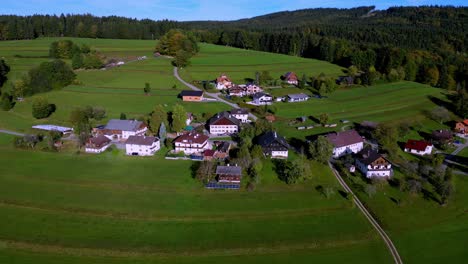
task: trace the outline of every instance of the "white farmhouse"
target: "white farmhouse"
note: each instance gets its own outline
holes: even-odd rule
[[[132,120],[125,120],[111,119],[104,128],[97,129],[97,135],[103,135],[111,139],[121,140],[122,139],[127,139],[131,136],[143,136],[146,132],[148,128],[142,121]]]
[[[298,93],[300,94],[291,94],[287,95],[287,99],[286,97],[287,102],[301,102],[306,101],[310,99],[310,96],[306,94],[302,93]]]
[[[330,143],[334,146],[333,153],[333,157],[336,158],[351,153],[357,153],[362,150],[364,146],[364,142],[361,136],[354,130],[348,130],[343,132],[333,133],[329,134],[326,136]]]
[[[232,81],[231,81],[227,75],[223,74],[217,78],[216,81],[216,89],[221,90],[228,89],[232,87],[233,85]]]
[[[85,146],[85,152],[87,153],[91,153],[96,154],[104,152],[110,145],[111,147],[111,140],[105,136],[101,135],[100,136],[91,138],[88,140]]]
[[[248,119],[249,113],[247,109],[240,108],[238,109],[234,109],[230,111],[231,115],[242,122],[243,123],[247,123],[248,121]]]
[[[261,92],[260,92],[253,95],[253,99],[252,104],[257,105],[271,105],[273,101],[273,97],[271,95]]]
[[[382,156],[376,151],[370,148],[366,148],[361,151],[358,155],[356,159],[356,166],[367,178],[371,178],[375,177],[380,178],[390,178],[393,174],[392,168],[392,164],[386,159]]]
[[[150,136],[130,136],[127,140],[125,144],[126,149],[126,153],[127,155],[136,156],[151,156],[155,154],[160,148],[160,142],[159,138]]]
[[[183,152],[187,155],[194,154],[200,154],[207,150],[212,148],[212,145],[208,142],[209,137],[205,135],[195,132],[191,132],[180,136],[174,140],[175,148],[175,152],[180,153],[178,152]]]
[[[274,131],[270,131],[265,133],[259,137],[257,143],[261,146],[265,156],[273,158],[280,158],[280,159],[288,157],[288,153],[290,146],[285,139],[285,138],[279,135],[275,132]]]
[[[433,145],[430,143],[423,140],[408,140],[406,144],[405,143],[405,147],[404,151],[407,152],[414,154],[421,155],[429,155],[431,154],[433,149]]]
[[[233,115],[227,112],[221,112],[209,120],[208,125],[209,123],[209,128],[210,134],[219,135],[225,135],[233,134],[239,132],[240,128],[240,125],[241,121],[233,116]]]

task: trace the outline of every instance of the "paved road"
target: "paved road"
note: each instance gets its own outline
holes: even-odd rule
[[[202,90],[195,86],[187,82],[180,77],[178,73],[178,68],[176,67],[174,67],[173,72],[174,76],[182,83],[189,88],[196,91],[202,91]],[[205,94],[211,97],[216,99],[218,101],[227,104],[232,107],[235,108],[240,108],[238,105],[227,101],[221,98],[219,93],[211,93],[205,92]],[[256,121],[258,118],[254,115],[251,113],[249,113],[249,117],[253,120]]]
[[[19,136],[24,136],[25,134],[13,131],[8,130],[4,130],[0,129],[0,133],[12,135]]]
[[[340,174],[336,171],[329,161],[329,165],[335,176],[341,185],[345,190],[347,192],[351,194],[354,202],[368,220],[376,230],[382,238],[387,246],[396,264],[402,264],[403,262],[396,248],[391,240],[385,232],[378,223],[368,211],[358,198],[354,194],[343,179],[342,179]]]
[[[457,145],[457,149],[450,154],[450,155],[455,156],[461,152],[464,148],[468,147],[468,139],[467,141],[466,139],[464,144],[459,144]]]

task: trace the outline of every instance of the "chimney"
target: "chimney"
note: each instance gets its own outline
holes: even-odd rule
[[[274,138],[277,138],[277,134],[275,130],[274,133]]]

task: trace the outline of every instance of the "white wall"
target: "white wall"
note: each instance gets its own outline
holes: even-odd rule
[[[86,146],[85,151],[87,153],[98,154],[103,152],[112,144],[108,144],[103,147],[99,149],[93,148],[87,148]]]
[[[288,151],[272,151],[271,155],[273,159],[274,158],[277,157],[283,158],[287,158],[288,156]]]
[[[126,154],[129,155],[133,155],[133,153],[138,153],[138,156],[151,156],[155,154],[160,148],[160,142],[159,140],[155,142],[150,146],[144,145],[126,144]]]
[[[220,135],[224,134],[228,134],[237,133],[238,131],[238,126],[236,125],[227,125],[229,126],[221,125],[210,125],[210,134]]]
[[[333,157],[335,157],[336,158],[349,153],[356,153],[360,152],[363,148],[363,142],[361,142],[359,143],[350,145],[338,148],[334,148],[333,153]]]

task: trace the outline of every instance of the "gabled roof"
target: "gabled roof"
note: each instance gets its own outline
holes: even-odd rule
[[[231,81],[227,75],[223,74],[217,78],[216,81],[217,83],[222,82],[231,82]]]
[[[217,166],[216,173],[218,175],[236,175],[241,176],[242,172],[242,168],[237,166]]]
[[[185,134],[178,137],[173,141],[176,143],[188,143],[192,144],[193,143],[198,144],[202,144],[208,140],[209,138],[208,136],[195,132],[192,132]]]
[[[104,128],[104,129],[111,130],[131,131],[138,131],[144,125],[142,121],[132,120],[125,120],[111,119]]]
[[[363,142],[363,140],[361,136],[354,130],[349,130],[345,131],[336,133],[331,133],[327,135],[326,136],[330,143],[334,145],[335,148],[338,148],[347,146]]]
[[[287,72],[287,73],[283,75],[284,79],[288,80],[293,79],[293,80],[297,80],[297,75],[293,72]]]
[[[217,151],[224,152],[224,153],[228,152],[230,147],[230,143],[225,141],[224,141],[218,145],[217,150]]]
[[[422,140],[408,140],[406,144],[405,145],[405,149],[410,149],[420,151],[425,151],[428,146],[432,146],[432,144],[426,141]]]
[[[209,121],[209,125],[233,125],[240,126],[240,120],[239,120],[231,115],[231,114],[225,111],[220,113],[210,119]]]
[[[272,96],[263,92],[259,92],[255,94],[254,93],[253,98],[254,100],[259,99],[264,96],[271,97],[272,99]]]
[[[215,153],[215,150],[205,150],[203,154],[205,157],[213,157]]]
[[[150,146],[155,142],[159,141],[159,138],[151,136],[131,136],[127,139],[126,144],[127,145],[139,145]]]
[[[376,151],[369,147],[367,147],[362,150],[362,151],[358,153],[357,159],[366,166],[371,164],[377,160],[381,158],[385,159],[388,163],[388,160],[386,159],[380,154]]]
[[[277,134],[277,132],[273,131],[268,131],[259,137],[257,141],[258,144],[263,147],[267,147],[271,145],[275,141],[284,146],[284,147],[289,149],[290,147],[285,138]]]
[[[182,97],[187,96],[192,96],[199,97],[203,96],[203,93],[205,92],[201,91],[185,90],[180,93],[181,98]]]
[[[241,108],[237,108],[239,109],[233,109],[229,112],[234,115],[234,114],[237,115],[245,115],[249,113],[247,109]]]
[[[110,143],[111,141],[110,139],[103,135],[98,135],[100,136],[94,137],[89,139],[88,142],[89,143],[96,146],[101,147]]]
[[[463,124],[467,126],[468,126],[468,119],[466,119],[462,121]]]

